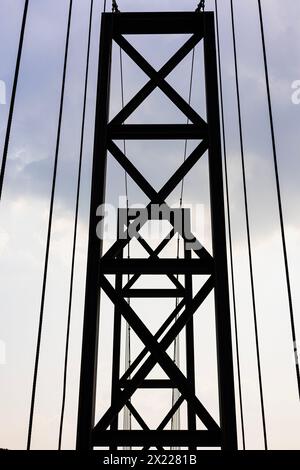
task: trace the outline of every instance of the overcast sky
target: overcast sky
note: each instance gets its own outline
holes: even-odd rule
[[[30,5],[2,200],[0,206],[0,251],[1,345],[3,352],[1,360],[0,447],[25,448],[37,330],[55,144],[68,5],[68,0],[30,0]],[[235,0],[235,11],[247,178],[257,306],[269,446],[275,448],[300,448],[300,414],[297,394],[287,299],[284,278],[264,77],[256,0]],[[61,144],[60,150],[50,259],[32,448],[56,449],[62,386],[63,353],[66,324],[76,185],[79,149],[89,7],[87,0],[74,0]],[[292,81],[300,79],[299,27],[300,7],[298,0],[262,0],[263,5],[285,222],[298,339],[300,335],[300,295],[297,282],[300,274],[299,155],[300,144],[299,121],[300,105],[292,104]],[[220,29],[230,193],[234,248],[234,259],[246,437],[247,448],[263,448],[256,364],[243,205],[241,164],[238,131],[229,0],[220,0]],[[76,429],[79,367],[80,363],[87,239],[100,17],[103,6],[102,0],[94,0],[94,7],[88,100],[73,306],[66,414],[63,444],[66,449],[74,447]],[[218,417],[213,300],[208,298],[201,315],[195,316],[197,336],[197,390],[201,399],[217,421]],[[0,148],[2,152],[24,0],[0,0],[0,79],[6,83],[8,104],[0,104]],[[183,142],[149,143],[130,142],[127,147],[128,156],[158,190],[183,160]],[[205,155],[185,182],[184,203],[197,208],[201,220],[193,220],[197,234],[207,249],[211,251],[207,163]],[[109,376],[111,368],[112,307],[103,295],[101,314],[100,350],[97,403],[97,418],[104,411],[110,400]],[[185,117],[170,104],[167,98],[156,91],[128,122],[185,122]],[[186,38],[173,37],[129,38],[132,44],[158,69],[180,46]],[[189,0],[119,0],[120,11],[192,11],[198,2]],[[192,104],[205,117],[201,43],[196,49]],[[124,172],[109,157],[107,200],[116,205],[120,194],[124,196]],[[148,80],[124,53],[125,102]],[[150,308],[134,303],[153,332],[172,308],[170,301],[162,300]],[[191,53],[167,79],[187,100]],[[113,48],[111,117],[121,108],[118,48]],[[147,397],[147,392],[139,392],[135,402],[150,426],[158,423],[162,412]],[[129,179],[129,202],[142,204],[147,200]],[[162,410],[171,404],[171,397],[157,391]],[[179,194],[178,187],[167,201],[178,206]],[[141,346],[133,338],[133,355]],[[175,246],[171,243],[167,255],[175,255]],[[207,1],[207,10],[213,9],[214,1]],[[150,279],[151,286],[155,286],[156,279]],[[153,311],[161,313],[153,319]]]

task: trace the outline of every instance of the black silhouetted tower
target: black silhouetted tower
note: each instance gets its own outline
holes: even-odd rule
[[[105,446],[115,448],[123,446],[141,447],[184,446],[194,449],[198,447],[220,447],[224,449],[236,449],[237,445],[231,332],[227,271],[226,245],[219,118],[218,85],[215,43],[214,16],[212,12],[177,13],[104,13],[102,17],[91,198],[88,256],[78,419],[77,450]],[[216,422],[195,393],[194,331],[193,316],[212,290],[215,298],[215,311],[220,422]],[[105,202],[106,167],[108,151],[144,192],[150,201],[146,209],[119,210],[119,220],[129,221],[122,225],[117,241],[103,255],[102,244],[95,229],[99,221],[96,209]],[[196,140],[201,141],[159,191],[155,190],[114,142],[118,140]],[[208,158],[211,211],[213,256],[209,253],[191,233],[189,211],[185,209],[170,209],[166,202],[169,195],[201,158]],[[101,290],[105,292],[114,305],[114,327],[112,393],[112,402],[98,422],[94,423]],[[207,119],[203,119],[174,89],[165,79],[200,41],[203,40]],[[111,59],[113,40],[148,75],[149,80],[115,117],[109,122]],[[123,124],[157,86],[191,122],[185,125],[173,124]],[[155,70],[123,35],[182,34],[191,36],[159,71]],[[141,413],[136,411],[131,402],[132,397],[139,388],[170,388],[179,390],[180,396],[171,409],[166,410],[157,429],[149,429]],[[151,299],[157,297],[180,298],[178,305],[156,334],[152,334],[126,299],[136,297]],[[121,317],[123,317],[144,345],[144,349],[124,375],[120,374]],[[138,233],[145,223],[156,218],[167,219],[172,227],[170,234],[155,250]],[[166,352],[181,331],[185,331],[187,367],[185,376]],[[174,287],[170,289],[134,289],[134,282],[142,275],[167,275]],[[178,232],[184,241],[184,258],[160,258],[160,252]],[[165,428],[178,408],[187,401],[188,430],[166,430]],[[118,416],[125,406],[129,407],[142,431],[119,429]],[[149,254],[147,259],[123,258],[124,250],[134,236]],[[158,363],[164,371],[168,379],[148,379],[148,375]],[[207,279],[198,291],[194,293],[193,280],[194,275],[204,275]],[[195,422],[198,416],[206,429],[198,430]],[[107,275],[115,275],[115,285],[108,280]],[[155,214],[152,207],[160,207],[161,213]],[[124,276],[133,275],[124,285]],[[179,281],[178,275],[184,276],[184,282]]]

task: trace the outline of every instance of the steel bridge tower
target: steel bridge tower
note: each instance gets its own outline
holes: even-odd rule
[[[224,210],[217,73],[214,22],[213,12],[187,12],[161,13],[106,13],[102,15],[91,198],[88,255],[77,434],[77,450],[85,450],[108,445],[112,449],[123,446],[143,447],[186,446],[190,448],[213,447],[229,450],[237,449],[233,362],[227,270],[226,239]],[[127,217],[129,226],[121,227],[122,235],[104,255],[102,251],[102,243],[96,232],[98,206],[104,203],[105,195],[107,152],[111,154],[150,199],[147,210],[119,210],[119,221]],[[220,422],[216,422],[195,394],[194,331],[193,316],[211,291],[214,290]],[[127,158],[113,141],[118,140],[135,140],[197,140],[201,142],[158,192],[147,180]],[[189,225],[190,213],[185,209],[170,209],[165,201],[168,196],[201,158],[208,158],[211,211],[213,256],[209,254],[192,233]],[[103,289],[114,305],[114,328],[112,394],[111,405],[95,424],[95,405],[100,305],[100,294]],[[200,41],[203,40],[207,119],[203,119],[164,79]],[[148,75],[149,81],[109,123],[111,60],[113,40]],[[159,253],[168,242],[167,238],[154,250],[138,235],[138,240],[150,255],[147,259],[124,259],[123,252],[132,237],[132,227],[137,234],[145,222],[156,217],[167,219],[173,226],[170,238],[179,232],[184,240],[184,259],[159,258]],[[157,86],[186,115],[190,123],[186,125],[172,124],[123,124],[126,120]],[[159,71],[155,70],[124,36],[130,34],[187,34],[192,35]],[[158,429],[149,429],[141,416],[132,405],[130,399],[138,388],[177,388],[181,396],[162,418]],[[126,300],[131,297],[157,297],[181,297],[179,305],[154,336]],[[120,378],[120,328],[122,315],[143,344],[148,357],[141,365],[141,357],[136,358],[134,376],[126,373]],[[183,329],[186,334],[186,348],[187,366],[185,376],[168,355],[166,351]],[[133,283],[143,274],[167,275],[174,285],[174,289],[132,289]],[[183,401],[187,402],[188,430],[164,430],[167,424]],[[129,407],[143,430],[120,430],[118,424],[118,415],[125,406]],[[169,378],[161,380],[147,379],[148,374],[158,363]],[[197,293],[193,293],[193,277],[200,274],[210,276]],[[161,213],[154,217],[151,209],[154,204],[161,206]],[[196,417],[200,418],[206,429],[197,430]],[[125,274],[134,275],[126,285],[121,285]],[[115,274],[115,286],[105,276]],[[183,222],[180,229],[175,222],[179,217]],[[184,275],[184,283],[179,282],[177,275]],[[144,220],[136,221],[142,211]]]

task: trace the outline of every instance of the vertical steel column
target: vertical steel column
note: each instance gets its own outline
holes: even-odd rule
[[[92,448],[91,435],[94,423],[98,343],[100,297],[99,277],[100,269],[100,259],[102,252],[102,242],[96,235],[97,218],[96,213],[98,206],[104,202],[106,177],[107,143],[107,129],[109,110],[110,75],[111,63],[112,35],[113,19],[112,15],[102,14],[99,63],[96,109],[95,132],[93,162],[89,230],[88,252],[85,301],[81,367],[78,415],[77,436],[77,450],[86,450]]]
[[[236,420],[234,389],[234,378],[232,352],[232,344],[229,299],[228,282],[224,204],[221,149],[217,71],[214,20],[213,14],[206,14],[204,20],[205,29],[204,40],[204,54],[206,89],[207,116],[209,139],[209,166],[211,210],[213,254],[215,265],[215,305],[217,348],[219,391],[219,397],[220,417],[222,433],[222,450],[233,450],[237,448]]]
[[[118,305],[115,305],[114,312],[114,321],[113,344],[112,374],[112,379],[111,402],[113,403],[117,400],[120,392],[120,385],[119,381],[120,377],[120,366],[121,344],[121,321],[122,317],[120,309]],[[123,279],[123,275],[121,273],[117,273],[115,283],[115,289],[118,294],[121,295]],[[114,420],[111,424],[110,429],[115,432],[118,428],[118,414]],[[117,256],[118,260],[123,258],[123,250],[121,250]],[[112,450],[117,450],[117,445],[113,445],[109,448]],[[118,221],[117,223],[118,233],[120,233],[119,228],[119,213],[118,216]]]
[[[194,318],[192,317],[187,323],[185,330],[186,336],[186,370],[187,378],[189,382],[194,394],[196,393],[195,382],[195,360],[194,337]],[[193,293],[192,274],[185,274],[185,282],[186,298],[185,296],[186,305],[189,306],[193,297]],[[188,402],[187,404],[187,417],[188,429],[192,431],[196,431],[196,415],[194,410]],[[187,245],[188,241],[184,240],[184,251],[185,259],[191,260],[192,256],[191,251]],[[196,450],[196,447],[190,447],[190,450]]]

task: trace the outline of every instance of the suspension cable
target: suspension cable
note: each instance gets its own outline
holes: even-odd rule
[[[233,42],[234,58],[235,76],[237,100],[238,116],[239,132],[241,156],[244,201],[246,224],[247,240],[249,263],[250,278],[253,314],[255,333],[255,340],[257,363],[259,383],[260,399],[263,433],[265,451],[268,448],[266,426],[263,390],[261,366],[258,332],[255,294],[253,269],[251,239],[249,217],[248,201],[246,177],[244,151],[244,144],[242,127],[241,106],[238,71],[237,58],[236,36],[235,31],[235,25],[233,4],[233,0],[231,0],[231,14],[232,30]]]
[[[220,43],[219,26],[218,1],[215,0],[216,26],[217,50],[218,59],[219,77],[220,101],[221,115],[222,133],[224,160],[225,190],[227,213],[228,234],[229,240],[229,249],[230,265],[231,279],[234,321],[235,329],[235,341],[237,360],[238,389],[239,391],[239,401],[241,425],[243,450],[245,450],[245,439],[244,422],[243,409],[242,394],[241,377],[240,360],[238,336],[238,325],[237,318],[236,299],[234,275],[233,247],[232,240],[231,218],[228,176],[227,161],[227,150],[225,124],[224,106],[223,93],[223,85],[221,61],[221,54]]]
[[[273,157],[276,187],[278,205],[283,254],[287,290],[289,307],[291,331],[293,344],[295,365],[298,390],[298,394],[300,399],[300,375],[298,358],[297,343],[292,296],[287,249],[282,204],[281,190],[280,183],[278,165],[277,150],[276,145],[274,123],[272,105],[267,57],[262,9],[260,0],[258,0],[258,4],[261,35],[263,54],[265,77],[267,93],[268,109],[269,115],[271,136]]]
[[[194,68],[195,52],[195,48],[193,48],[192,53],[191,67],[189,88],[188,99],[188,104],[191,105],[192,92],[193,82]],[[179,337],[176,337],[174,341],[174,347],[173,360],[175,364],[179,363],[180,352],[179,347]],[[180,413],[179,409],[175,412],[179,414],[177,420],[174,414],[172,417],[171,420],[171,429],[175,429],[176,423],[180,426]],[[181,182],[180,196],[179,203],[179,208],[182,209],[183,202],[184,186],[184,177]],[[205,8],[205,0],[201,0],[197,6],[195,12],[204,12]],[[180,250],[180,237],[178,233],[177,239],[176,256],[179,260]],[[178,398],[176,391],[176,389],[172,389],[172,405],[173,407]],[[187,157],[187,138],[184,145],[183,162],[185,162]],[[180,300],[176,297],[175,304],[176,309]],[[186,124],[189,124],[189,118],[187,118]],[[176,316],[174,322],[177,318]],[[178,280],[178,274],[177,277]]]
[[[63,72],[59,113],[57,133],[56,144],[53,173],[51,195],[48,225],[46,247],[44,267],[42,291],[41,300],[38,331],[36,351],[34,369],[32,391],[28,431],[27,444],[27,450],[30,450],[35,402],[38,369],[40,352],[42,329],[43,323],[45,298],[47,279],[49,255],[52,226],[54,199],[55,193],[58,158],[59,153],[62,119],[64,103],[65,85],[69,46],[69,42],[71,22],[72,12],[73,0],[70,0],[69,5],[68,21],[65,46]]]
[[[10,138],[13,117],[14,111],[16,94],[19,76],[20,63],[21,61],[23,46],[25,29],[26,25],[27,17],[28,10],[29,0],[26,0],[25,2],[22,21],[18,49],[16,63],[11,96],[7,125],[4,144],[2,160],[1,164],[0,181],[0,199],[1,201],[5,173],[7,160],[8,150]]]
[[[74,221],[73,241],[72,250],[71,270],[69,292],[68,312],[67,323],[65,347],[63,378],[63,385],[62,400],[59,433],[58,450],[61,450],[61,446],[63,429],[65,405],[67,384],[68,360],[70,331],[72,307],[75,258],[77,241],[78,221],[79,203],[81,183],[81,175],[83,151],[85,128],[86,107],[89,72],[90,49],[93,11],[93,4],[94,0],[91,0],[90,7],[88,32],[87,53],[86,59],[85,78],[83,104],[80,147],[78,170],[78,174],[76,196],[75,216]]]
[[[191,105],[192,90],[193,82],[194,66],[195,52],[195,48],[193,48],[192,53],[191,65],[190,78],[188,98],[188,104]],[[176,337],[174,341],[174,353],[173,359],[175,364],[179,365],[180,352],[179,347],[179,337]],[[180,427],[180,410],[178,409],[175,416],[174,414],[171,419],[171,429],[175,429],[177,425]],[[184,177],[181,182],[180,196],[179,203],[179,208],[182,209],[183,202],[184,184]],[[178,399],[178,393],[177,389],[172,389],[172,407]],[[179,260],[180,250],[180,236],[178,232],[177,239],[176,256]],[[183,162],[185,162],[187,157],[187,138],[184,143]],[[175,308],[177,308],[179,301],[177,297],[175,303]],[[188,117],[186,123],[189,124],[189,120]],[[173,320],[176,321],[177,317]],[[178,274],[176,277],[178,278]]]
[[[125,371],[130,368],[131,364],[131,329],[130,325],[126,322],[125,347]],[[123,63],[123,59],[122,50],[120,46],[119,51],[120,73],[121,99],[122,109],[123,109],[125,105],[124,92],[124,86]],[[129,225],[128,213],[129,209],[128,183],[128,176],[126,170],[124,172],[124,182],[126,201],[127,221],[127,225]],[[124,422],[123,427],[130,430],[131,428],[131,411],[125,407],[124,410]],[[127,245],[127,258],[130,259],[130,241]],[[123,143],[123,150],[125,157],[127,153],[126,148],[126,142],[124,138]],[[115,9],[112,11],[116,13],[119,12],[118,8],[116,3]],[[130,280],[130,274],[128,274],[127,279],[128,283]],[[130,298],[126,298],[129,305],[130,305]],[[127,447],[123,449],[131,450]]]

